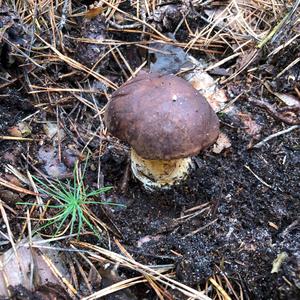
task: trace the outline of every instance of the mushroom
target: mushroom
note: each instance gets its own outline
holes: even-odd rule
[[[108,131],[116,137],[130,144],[131,148],[131,168],[133,173],[148,189],[168,187],[185,179],[193,165],[191,157],[197,154],[210,145],[217,139],[219,132],[219,121],[215,113],[205,98],[186,81],[174,75],[163,75],[156,73],[147,73],[143,72],[127,82],[114,92],[106,108],[104,118]]]

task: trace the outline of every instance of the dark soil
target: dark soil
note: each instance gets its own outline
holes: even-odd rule
[[[168,190],[148,192],[128,172],[129,147],[106,135],[101,154],[99,151],[99,137],[93,138],[88,146],[93,153],[91,164],[97,164],[97,155],[100,155],[102,184],[114,186],[114,191],[108,195],[108,199],[126,205],[126,207],[105,207],[105,215],[102,209],[94,208],[95,213],[113,229],[128,252],[138,261],[145,264],[175,264],[176,279],[188,285],[202,288],[213,274],[226,275],[235,291],[242,291],[243,299],[300,299],[300,140],[299,129],[272,139],[259,149],[252,148],[253,144],[272,134],[289,127],[284,121],[248,101],[248,97],[271,99],[272,104],[278,104],[275,98],[266,91],[261,92],[261,77],[269,78],[270,74],[278,74],[292,59],[281,59],[289,52],[289,48],[272,60],[264,57],[257,63],[267,67],[258,68],[253,76],[242,74],[233,81],[223,86],[230,100],[242,91],[246,92],[234,104],[239,111],[248,115],[262,128],[256,135],[251,135],[239,118],[235,115],[220,113],[221,131],[229,137],[232,145],[220,154],[215,154],[209,148],[194,159],[196,167],[185,182]],[[7,130],[37,110],[34,105],[48,101],[47,97],[42,96],[38,99],[29,93],[24,73],[16,68],[21,62],[12,61],[8,64],[3,62],[13,51],[6,46],[2,50],[2,72],[7,72],[14,78],[21,78],[10,84],[1,80],[0,117],[0,135],[9,135]],[[34,174],[36,168],[48,175],[45,161],[38,156],[42,147],[57,147],[57,143],[47,138],[42,130],[41,123],[49,120],[56,122],[55,109],[51,105],[31,121],[32,135],[43,142],[19,142],[0,140],[0,176],[9,180],[5,167],[10,163],[26,175],[26,167]],[[65,102],[60,111],[60,121],[67,134],[61,144],[64,172],[62,178],[70,177],[75,159],[91,137],[88,133],[97,131],[101,124],[92,111],[80,104]],[[74,42],[66,40],[66,52],[75,59],[80,57],[81,63],[91,68],[107,50],[95,45]],[[295,87],[299,88],[300,67],[296,65],[281,77],[270,81],[274,92],[294,93]],[[70,72],[69,66],[60,67],[50,64],[31,80],[37,84],[48,76],[58,84],[72,84],[74,80],[83,80],[86,74],[76,74],[70,79],[58,79],[58,73]],[[82,28],[75,28],[70,31],[73,37],[102,38],[107,34],[102,18],[98,17],[91,22],[84,21]],[[104,72],[106,77],[118,84],[122,81],[122,72],[115,62],[109,63],[110,56],[96,67]],[[176,15],[176,6],[172,6],[161,18],[153,21],[161,31],[174,30],[172,13]],[[122,50],[131,65],[138,66],[144,52],[124,46]],[[16,205],[14,199],[5,188],[0,188],[0,199],[17,211],[21,215],[25,215],[24,208]],[[131,289],[139,299],[155,299],[154,293],[143,286]],[[15,237],[21,233],[21,222],[11,213],[7,212]],[[276,273],[271,273],[273,261],[285,251],[287,256]],[[91,186],[96,186],[97,172],[92,166],[87,173],[87,180]],[[94,100],[101,109],[106,102],[105,97],[85,95],[92,104]],[[192,217],[186,220],[182,217],[191,213],[186,211],[197,206]],[[291,52],[295,58],[300,52],[298,44]],[[108,35],[119,40],[122,33],[117,32]],[[91,86],[99,88],[100,84],[91,78]],[[187,32],[179,32],[177,38],[181,41]],[[123,40],[135,39],[135,35],[123,36]],[[26,299],[38,299],[29,293]],[[121,274],[129,276],[128,271],[120,270]],[[52,94],[54,100],[59,98],[60,94]],[[174,295],[174,299],[185,299],[180,296]],[[293,121],[300,113],[296,110]],[[119,252],[118,248],[113,245],[113,250]],[[69,51],[69,47],[74,47],[75,51]],[[90,238],[89,242],[93,243],[96,239]],[[23,292],[21,287],[15,294]],[[8,246],[1,246],[3,252]],[[18,21],[14,15],[14,23]],[[96,21],[102,26],[97,27]],[[21,32],[21,27],[15,27]],[[15,299],[25,299],[19,296]]]
[[[277,138],[260,150],[246,150],[249,139],[239,127],[222,126],[222,130],[228,134],[232,141],[232,147],[222,155],[213,155],[208,151],[196,158],[198,166],[185,183],[169,191],[154,193],[145,192],[136,181],[131,178],[126,195],[116,195],[117,198],[125,197],[129,203],[125,210],[113,214],[113,219],[122,233],[122,242],[127,245],[127,250],[144,263],[162,263],[175,262],[177,266],[176,273],[178,278],[187,284],[192,285],[203,282],[217,270],[225,272],[233,282],[241,283],[247,299],[299,299],[299,289],[290,286],[284,278],[299,285],[299,259],[300,237],[299,227],[300,165],[299,132]],[[176,220],[188,209],[208,202],[209,210],[185,222]],[[271,274],[272,264],[278,254],[284,251],[290,256],[284,263],[279,273]],[[120,167],[111,160],[104,172],[104,178],[118,178]],[[260,117],[265,136],[278,126],[269,123],[267,116]],[[245,166],[249,167],[272,187],[267,187],[257,180]],[[116,174],[105,175],[115,166]],[[199,233],[192,234],[193,231],[202,228]],[[278,228],[273,228],[270,222],[276,224]],[[107,184],[119,184],[111,181]],[[145,237],[147,240],[139,246]],[[172,250],[179,254],[174,254]]]

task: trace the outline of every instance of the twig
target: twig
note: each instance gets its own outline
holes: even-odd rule
[[[300,218],[298,218],[285,228],[285,230],[281,233],[280,234],[281,238],[284,238],[289,232],[289,231],[299,224],[300,220]]]
[[[218,220],[216,219],[214,219],[214,220],[199,228],[198,229],[191,232],[183,237],[182,239],[186,239],[185,238],[196,234],[208,227],[213,224]]]
[[[11,230],[8,218],[5,210],[2,203],[3,203],[0,199],[0,210],[2,217],[2,218],[7,229],[7,234],[13,250],[16,260],[18,266],[18,270],[14,270],[17,272],[19,272],[20,275],[16,275],[21,277],[20,278],[24,279],[24,271],[22,267],[21,261],[19,255],[17,251],[17,246],[15,243],[12,231]],[[9,283],[7,280],[7,276],[4,274],[6,273],[0,272],[3,273],[2,276],[5,275],[5,282],[8,288]],[[0,265],[1,269],[3,268],[2,261],[0,261]],[[9,289],[7,289],[10,296],[11,296],[10,293]]]
[[[115,90],[117,88],[116,84],[115,84],[100,74],[96,72],[91,70],[85,66],[81,64],[75,60],[69,57],[64,55],[54,47],[41,37],[38,35],[36,35],[39,39],[55,53],[59,58],[70,66],[78,70],[85,72],[101,82],[106,86],[108,86]]]
[[[209,204],[206,205],[209,205],[205,207],[200,210],[199,210],[195,212],[181,217],[175,220],[179,222],[181,222],[179,223],[185,222],[195,217],[201,215],[199,214],[203,214],[205,211],[209,211],[210,209],[210,208]]]
[[[233,74],[228,78],[219,82],[222,84],[224,84],[230,81],[241,73],[248,68],[249,65],[254,61],[257,56],[259,52],[257,48],[250,53],[250,54],[246,62]]]
[[[138,28],[142,26],[141,24],[137,22],[132,24],[120,25],[114,22],[115,21],[108,20],[109,25],[110,25],[115,28],[121,30],[130,29],[134,29]]]
[[[11,136],[6,136],[0,135],[0,140],[7,140],[22,141],[34,141],[34,139],[30,138],[17,137]]]
[[[242,54],[240,51],[239,53],[235,53],[232,55],[225,58],[210,66],[205,69],[205,73],[206,72],[220,66],[236,57],[241,55]]]
[[[300,35],[300,34],[297,34],[285,43],[281,45],[275,49],[270,53],[269,52],[268,57],[271,57],[276,54],[280,51],[285,48],[293,42],[294,42],[294,40],[298,39],[298,38]]]
[[[148,283],[154,290],[156,292],[157,296],[160,300],[169,299],[167,295],[165,295],[166,291],[162,288],[160,284],[156,283],[150,275],[146,275],[146,273],[144,276]],[[119,249],[123,255],[124,255],[130,259],[134,260],[134,259],[121,243],[115,238],[114,239],[114,240]],[[163,295],[164,293],[164,297]]]
[[[45,66],[42,66],[37,63],[29,56],[23,51],[19,48],[13,43],[8,39],[4,37],[3,36],[3,40],[13,48],[24,57],[29,61],[35,65],[36,66],[42,69],[45,69]]]
[[[264,39],[260,41],[260,42],[257,46],[257,48],[261,49],[264,46],[273,38],[273,36],[281,30],[285,24],[289,16],[289,13],[283,17],[283,18],[267,35]]]
[[[162,283],[164,285],[173,289],[176,289],[181,292],[185,295],[194,299],[205,300],[211,300],[211,298],[207,296],[201,291],[196,290],[188,286],[173,279],[166,275],[161,273],[150,267],[142,264],[134,260],[127,257],[110,251],[92,244],[76,241],[72,241],[72,243],[81,247],[87,248],[92,251],[96,251],[96,253],[91,253],[91,257],[97,261],[99,258],[102,262],[104,257],[117,263],[120,263],[122,267],[126,267],[134,270],[144,275],[149,275],[158,282]],[[105,290],[103,288],[102,292]]]
[[[34,272],[35,266],[33,258],[34,252],[33,254],[32,243],[32,235],[31,220],[29,211],[27,208],[26,213],[26,220],[28,231],[28,243],[30,251],[30,267],[29,265],[30,271],[30,290],[32,290],[34,286],[34,281],[33,283],[34,277]]]
[[[242,92],[239,94],[233,99],[224,106],[219,112],[220,113],[225,111],[237,101],[244,93],[245,92]]]
[[[292,126],[286,129],[275,133],[270,135],[252,147],[253,148],[258,148],[262,147],[265,143],[274,138],[290,132],[298,128],[300,128],[300,125],[295,125],[293,126]]]
[[[117,11],[122,14],[133,20],[142,24],[152,30],[164,41],[170,41],[171,39],[167,37],[157,30],[152,26],[145,21],[137,18],[135,16],[131,15],[120,9],[116,6],[112,4],[108,1],[104,0],[101,1],[106,4],[108,6],[112,8],[116,11]]]
[[[275,77],[278,78],[284,74],[284,73],[295,65],[300,62],[300,57],[298,57],[298,58],[294,60],[286,67]]]
[[[77,260],[75,256],[73,259],[75,262],[79,271],[79,272],[83,279],[90,293],[93,293],[93,289],[91,284],[90,283],[86,274],[78,260]]]
[[[99,299],[105,296],[130,287],[138,284],[146,282],[146,279],[142,279],[142,276],[137,276],[139,277],[135,277],[118,282],[113,284],[94,293],[86,297],[82,298],[82,300],[92,300]]]
[[[121,181],[120,188],[120,189],[122,193],[126,193],[128,186],[129,177],[130,171],[130,164],[128,161]]]
[[[264,185],[272,189],[273,187],[267,183],[263,180],[256,174],[254,172],[248,165],[244,165],[244,167],[252,173],[256,179],[257,179]]]
[[[234,295],[237,300],[241,300],[244,298],[241,298],[238,296],[231,283],[223,271],[216,265],[216,267],[218,270],[220,274],[225,281],[226,282],[226,286],[233,295],[234,293]]]
[[[34,181],[30,172],[27,169],[27,176],[31,186],[36,194],[36,199],[37,203],[39,206],[39,210],[40,214],[44,214],[43,213],[46,209],[46,207],[42,204],[44,204],[42,199],[41,198],[41,197],[38,192],[38,190]]]

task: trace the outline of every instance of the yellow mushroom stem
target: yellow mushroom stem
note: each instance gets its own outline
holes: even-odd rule
[[[178,183],[187,177],[189,172],[193,167],[193,165],[191,157],[169,160],[148,160],[143,158],[136,153],[134,149],[131,149],[131,168],[133,173],[135,177],[141,181],[146,189],[163,188],[167,188],[173,185]]]

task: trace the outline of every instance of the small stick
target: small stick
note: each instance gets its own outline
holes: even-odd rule
[[[289,225],[288,225],[282,233],[280,233],[280,236],[283,238],[287,235],[289,231],[299,224],[300,220],[300,219],[298,219],[294,221]]]
[[[205,71],[206,72],[213,69],[217,67],[219,67],[230,60],[234,59],[232,58],[236,58],[236,57],[241,55],[242,53],[240,52],[238,53],[236,53],[230,56],[225,58],[214,64],[206,68]]]
[[[278,78],[284,74],[284,73],[295,65],[299,62],[300,62],[300,58],[298,57],[297,59],[292,61],[289,65],[280,72],[275,78]]]
[[[22,141],[34,141],[34,139],[30,138],[21,137],[7,136],[0,135],[0,140],[7,140]]]
[[[74,264],[72,260],[69,260],[69,263],[70,271],[73,283],[76,290],[80,289],[79,288],[78,278],[76,272]]]
[[[261,49],[264,46],[274,37],[274,35],[278,33],[282,28],[285,24],[288,19],[289,15],[289,13],[285,15],[278,24],[274,27],[273,28],[267,35],[263,40],[261,40],[257,46],[257,48]]]
[[[273,187],[260,178],[257,174],[255,174],[249,166],[245,165],[243,166],[252,173],[256,179],[257,179],[264,185],[270,188],[274,188]]]
[[[30,172],[27,169],[27,177],[30,183],[30,185],[33,189],[36,194],[36,200],[39,207],[39,210],[40,214],[44,214],[43,213],[46,209],[44,205],[43,201],[40,195],[39,194],[38,190],[34,181]]]
[[[78,260],[75,258],[73,258],[82,277],[90,293],[94,292],[93,291],[92,285],[90,283],[86,274]]]
[[[73,299],[77,296],[79,296],[77,291],[73,286],[62,274],[57,268],[50,258],[40,251],[39,250],[39,254],[50,269],[54,276],[58,279],[61,284],[65,289],[71,298],[72,299]]]
[[[142,26],[141,24],[137,22],[132,24],[120,25],[114,22],[115,21],[108,20],[109,25],[110,25],[115,28],[121,30],[130,29],[134,29],[138,28]]]
[[[186,239],[185,238],[193,235],[198,233],[211,225],[215,223],[218,219],[214,219],[214,220],[197,229],[184,236],[182,239]]]
[[[259,148],[261,147],[270,140],[276,137],[283,135],[292,131],[298,128],[300,128],[300,125],[296,125],[292,126],[286,129],[275,133],[270,135],[252,147],[255,148]]]

